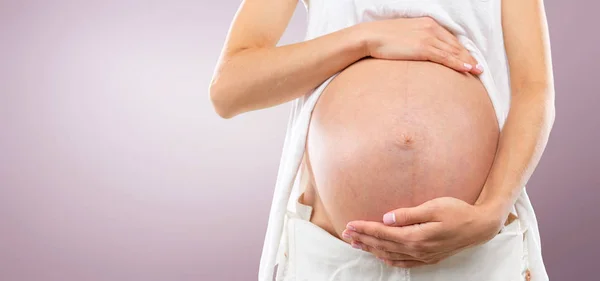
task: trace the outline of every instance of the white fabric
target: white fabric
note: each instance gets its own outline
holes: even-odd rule
[[[501,0],[463,0],[459,1],[441,0],[306,0],[305,5],[308,15],[308,25],[305,41],[363,22],[403,17],[430,16],[451,31],[484,68],[484,73],[479,76],[488,93],[494,108],[500,128],[502,129],[509,110],[510,100],[510,85],[501,22]],[[273,281],[277,259],[283,255],[280,246],[285,236],[285,216],[287,211],[295,212],[294,199],[303,192],[299,183],[299,169],[303,156],[308,127],[312,112],[320,95],[328,84],[336,74],[305,95],[293,101],[268,223],[260,264],[259,281]],[[515,208],[523,224],[529,230],[526,238],[530,269],[533,280],[548,280],[542,259],[538,227],[536,217],[524,186],[523,191],[515,204]]]
[[[287,238],[286,251],[287,257],[286,262],[282,262],[279,266],[284,266],[277,280],[290,281],[363,281],[367,280],[390,281],[518,281],[526,280],[528,265],[525,235],[528,231],[517,218],[503,228],[494,238],[484,244],[469,248],[436,264],[409,269],[388,266],[367,252],[355,249],[309,221],[312,208],[297,202],[298,209],[296,213],[288,213],[288,218],[286,222]]]

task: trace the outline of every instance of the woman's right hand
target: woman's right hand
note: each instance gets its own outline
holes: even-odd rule
[[[469,72],[473,74],[481,74],[483,70],[469,52],[458,40],[453,34],[430,17],[420,17],[418,18],[400,18],[362,23],[360,26],[365,28],[366,39],[365,44],[367,55],[375,58],[397,60],[427,60],[441,64],[461,72]]]

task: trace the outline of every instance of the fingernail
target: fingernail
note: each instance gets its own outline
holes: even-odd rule
[[[353,226],[349,224],[347,224],[346,228],[353,231],[356,231],[356,228]]]
[[[352,244],[351,242],[351,246],[356,249],[361,249],[362,251],[362,248],[360,244],[355,242],[353,242]]]
[[[482,72],[483,72],[483,66],[481,64],[477,64],[476,66],[476,70],[477,69]]]
[[[393,224],[396,222],[395,215],[393,212],[391,213],[386,213],[383,218],[383,220],[384,224],[388,225]]]
[[[464,64],[464,68],[465,66],[466,70],[471,70],[473,66],[471,64],[465,63]]]
[[[342,238],[350,239],[352,238],[350,234],[345,231],[344,231],[342,235],[344,237]]]
[[[377,259],[379,259],[381,261],[385,262],[385,259],[380,257],[377,257]]]

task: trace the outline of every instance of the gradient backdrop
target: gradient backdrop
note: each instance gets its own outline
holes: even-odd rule
[[[240,1],[219,0],[137,1],[94,0],[82,1],[13,1],[0,1],[0,281],[126,281],[256,280],[259,259],[288,117],[289,104],[224,120],[215,115],[208,99],[208,85],[228,28]],[[557,118],[549,145],[538,169],[528,185],[539,219],[545,260],[552,280],[597,281],[597,261],[600,257],[599,224],[600,168],[599,92],[600,68],[597,14],[600,4],[596,1],[570,1],[546,0],[553,49],[557,98]],[[288,44],[303,40],[306,20],[304,8],[301,3],[281,43]]]

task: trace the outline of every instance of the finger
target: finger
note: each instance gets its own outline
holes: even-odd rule
[[[460,59],[474,66],[471,70],[470,73],[477,75],[483,73],[483,68],[482,64],[478,63],[478,62],[471,54],[467,49],[463,49],[463,51],[458,55],[459,59]]]
[[[461,55],[466,51],[462,46],[456,46],[444,41],[437,38],[430,40],[432,46],[433,46],[441,50],[459,58],[461,58]],[[467,59],[468,60],[464,60],[464,62],[471,63],[473,62],[471,61]],[[462,57],[463,60],[465,58],[463,57]]]
[[[384,251],[379,250],[371,247],[360,242],[353,241],[352,244],[357,246],[352,247],[358,248],[371,253],[379,259],[393,262],[398,261],[417,261],[422,262],[428,264],[434,264],[439,262],[460,252],[460,250],[451,251],[447,252],[442,252],[434,255],[430,254],[422,254],[419,256],[413,256],[400,253]]]
[[[452,46],[457,49],[464,49],[464,46],[459,42],[458,38],[447,29],[444,27],[438,24],[438,28],[434,28],[434,33],[437,38],[442,41]]]
[[[480,69],[476,68],[476,66],[480,66],[475,58],[471,55],[469,51],[461,45],[460,46],[456,46],[447,42],[437,39],[433,39],[431,45],[439,49],[456,57],[460,60],[475,67],[471,68],[471,72],[479,73]]]
[[[385,252],[394,252],[399,253],[407,257],[411,257],[408,248],[404,245],[387,240],[378,238],[346,229],[343,233],[344,237],[351,237],[352,241],[351,245],[355,248],[358,248],[372,253],[378,255],[387,256],[387,254],[382,254]]]
[[[414,228],[404,228],[387,226],[379,222],[365,221],[353,221],[348,223],[346,228],[346,232],[349,231],[351,235],[354,233],[361,234],[365,234],[380,240],[385,240],[392,241],[396,243],[401,243],[406,241],[405,237],[413,234],[415,230]]]
[[[424,57],[428,60],[439,63],[460,72],[469,72],[473,69],[473,65],[461,60],[456,56],[449,52],[439,49],[434,46],[430,46],[424,50]]]
[[[393,252],[383,251],[376,249],[364,244],[361,244],[362,248],[366,251],[371,253],[377,257],[377,258],[392,261],[412,260],[423,261],[411,256],[406,254]]]
[[[483,73],[484,71],[483,64],[479,63],[478,62],[472,70],[471,73],[476,74],[474,75],[479,75]]]
[[[391,266],[403,268],[412,268],[421,266],[426,265],[426,263],[419,261],[410,260],[398,261],[392,261],[387,260],[383,261],[388,265]]]
[[[432,222],[436,221],[436,209],[429,201],[415,207],[409,208],[402,208],[386,213],[383,217],[383,221],[385,225],[392,226],[404,226],[423,223]]]
[[[465,249],[464,248],[460,248],[462,249],[459,249],[448,251],[441,252],[433,255],[429,257],[429,261],[426,261],[431,264],[433,263],[436,263],[447,258],[448,258],[461,252]]]
[[[464,47],[460,42],[457,37],[444,27],[438,24],[438,28],[434,28],[434,33],[438,39],[450,47],[452,51],[447,50],[443,48],[439,48],[441,49],[459,56],[460,59],[465,62],[474,66],[470,71],[472,73],[477,75],[483,73],[483,68],[481,64],[470,54],[469,50]],[[456,53],[458,49],[458,54]]]
[[[435,47],[458,58],[460,61],[464,62],[473,66],[469,72],[476,75],[483,73],[481,64],[479,64],[475,58],[470,54],[468,50],[461,46],[460,47],[456,47],[445,42],[437,39],[434,43],[434,47]]]

